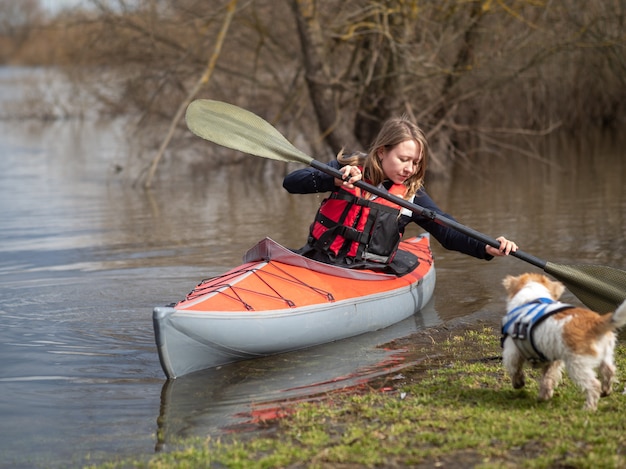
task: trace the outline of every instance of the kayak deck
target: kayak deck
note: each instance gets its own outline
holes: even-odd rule
[[[428,240],[421,236],[402,243],[401,247],[417,256],[420,262],[419,266],[413,271],[402,277],[368,271],[356,271],[340,267],[332,266],[309,260],[306,266],[287,264],[280,260],[267,259],[254,262],[249,262],[218,276],[203,280],[180,302],[176,304],[175,309],[187,311],[264,311],[288,308],[295,308],[334,302],[383,292],[409,285],[421,279],[430,268],[433,262]]]

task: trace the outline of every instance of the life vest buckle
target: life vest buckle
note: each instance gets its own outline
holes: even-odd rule
[[[336,232],[341,236],[346,239],[351,241],[355,241],[360,243],[367,244],[369,238],[368,233],[360,232],[354,228],[343,225],[338,228]]]
[[[514,329],[512,334],[511,334],[514,339],[525,340],[528,334],[529,324],[530,323],[524,322],[518,322],[514,325]]]

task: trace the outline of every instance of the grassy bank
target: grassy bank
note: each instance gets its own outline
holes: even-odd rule
[[[295,405],[290,416],[267,424],[276,426],[272,436],[239,441],[219,441],[187,442],[183,449],[157,455],[147,462],[120,462],[99,467],[195,468],[208,467],[248,468],[301,467],[321,468],[392,467],[571,468],[614,468],[626,466],[626,401],[623,382],[616,384],[612,395],[601,400],[596,413],[582,411],[585,396],[566,378],[550,402],[538,402],[536,383],[529,379],[526,390],[513,390],[501,366],[499,338],[494,326],[482,324],[471,330],[441,328],[424,332],[399,346],[413,348],[415,352],[430,357],[399,375],[391,376],[370,384],[368,388],[329,395],[319,402]],[[620,382],[626,368],[626,347],[620,345],[617,351],[618,376]]]

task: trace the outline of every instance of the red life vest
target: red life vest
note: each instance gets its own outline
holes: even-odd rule
[[[362,262],[391,263],[396,252],[401,238],[398,222],[401,210],[399,206],[383,198],[367,199],[361,198],[363,192],[360,188],[348,189],[341,187],[322,202],[310,229],[309,246],[325,253],[335,262],[345,262],[349,264]],[[396,196],[403,197],[407,188],[401,184],[395,184],[387,191]]]

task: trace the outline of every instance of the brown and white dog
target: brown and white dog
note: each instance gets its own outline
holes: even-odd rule
[[[527,273],[516,277],[508,276],[502,281],[507,293],[507,315],[502,319],[503,345],[503,364],[511,378],[513,387],[517,389],[525,385],[523,366],[527,361],[543,369],[539,381],[539,400],[550,400],[561,379],[564,366],[570,378],[586,393],[585,409],[596,410],[599,398],[610,395],[615,378],[614,350],[617,338],[615,331],[626,324],[626,301],[620,305],[614,313],[602,315],[587,309],[564,304],[557,301],[564,291],[564,285],[541,274]],[[595,371],[599,371],[600,381]]]

